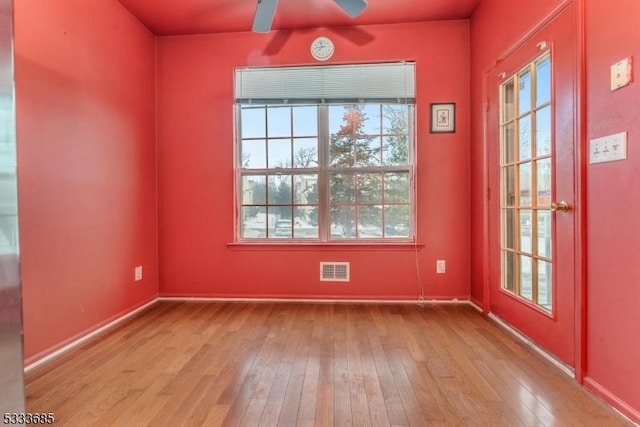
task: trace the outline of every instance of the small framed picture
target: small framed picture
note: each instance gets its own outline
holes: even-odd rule
[[[455,133],[455,103],[431,103],[431,133]]]

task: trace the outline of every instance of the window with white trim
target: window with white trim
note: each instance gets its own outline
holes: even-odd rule
[[[237,154],[236,161],[238,213],[237,241],[262,241],[279,240],[333,242],[358,241],[413,241],[415,228],[413,179],[414,175],[414,63],[395,63],[340,66],[310,67],[292,67],[236,70],[236,104]]]

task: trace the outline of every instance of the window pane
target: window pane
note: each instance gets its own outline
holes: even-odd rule
[[[292,238],[293,234],[292,212],[290,207],[269,207],[268,212],[274,216],[275,220],[272,228],[269,229],[269,238]]]
[[[514,103],[515,97],[514,82],[512,78],[510,81],[504,84],[503,89],[503,95],[502,122],[507,121],[513,119],[514,115]]]
[[[383,134],[408,134],[408,106],[404,105],[382,105],[383,113]]]
[[[537,213],[537,221],[538,232],[537,236],[538,240],[538,255],[543,257],[550,258],[552,257],[552,246],[551,223],[551,212],[547,211],[539,210]]]
[[[318,193],[317,174],[306,174],[304,175],[294,175],[294,204],[318,204]]]
[[[332,204],[343,203],[351,203],[355,202],[355,184],[356,178],[354,174],[331,174],[330,183],[330,198]]]
[[[292,188],[291,184],[292,180],[292,175],[270,175],[268,178],[268,203],[278,205],[288,205],[292,203]],[[290,213],[287,218],[291,218]]]
[[[267,225],[266,207],[242,207],[242,213],[241,236],[243,238],[267,238]]]
[[[361,130],[363,134],[373,135],[377,135],[381,133],[381,104],[367,104],[360,107],[363,115],[363,122]]]
[[[382,238],[382,206],[378,205],[374,206],[361,206],[358,210],[358,238]]]
[[[382,175],[377,173],[375,174],[359,174],[357,183],[358,185],[357,199],[358,203],[382,203]]]
[[[550,57],[548,56],[537,62],[536,67],[536,105],[538,106],[551,101],[551,70]]]
[[[515,145],[515,140],[514,136],[515,132],[515,126],[513,122],[508,124],[503,127],[503,163],[513,163],[514,159]]]
[[[244,140],[242,142],[241,167],[246,168],[266,168],[266,144],[265,140]]]
[[[520,296],[521,296],[530,301],[532,301],[533,292],[532,287],[532,260],[529,256],[519,255],[520,261]]]
[[[293,232],[294,238],[317,238],[319,234],[318,232],[317,211],[317,207],[295,207],[294,210]]]
[[[329,106],[329,133],[344,136],[354,137],[355,136],[364,134],[364,122],[366,117],[362,108],[357,105],[336,105],[334,106]]]
[[[344,123],[345,112],[352,106],[336,105],[329,105],[328,108],[329,133],[333,135],[339,133]]]
[[[305,168],[317,167],[318,163],[318,142],[316,138],[306,138],[302,139],[294,139],[294,167]]]
[[[409,108],[405,105],[382,105],[383,127],[383,134],[385,135],[382,140],[383,146],[383,163],[390,165],[406,165],[409,161],[409,153],[408,134],[409,132],[408,119]]]
[[[552,264],[548,262],[539,260],[538,263],[538,304],[551,311],[552,305],[552,295],[553,291],[552,284]]]
[[[388,136],[383,137],[383,161],[385,165],[405,165],[409,164],[409,152],[408,137],[405,133],[400,135]]]
[[[241,192],[242,196],[242,205],[262,205],[266,204],[266,177],[262,175],[243,175],[241,180],[242,184]]]
[[[381,137],[375,136],[366,136],[356,140],[355,154],[356,166],[377,166],[381,164],[381,154],[382,152]]]
[[[410,228],[411,218],[409,205],[399,205],[397,206],[385,206],[384,213],[385,233],[385,237],[392,238],[403,238],[410,237]]]
[[[531,110],[531,74],[529,70],[527,70],[519,74],[519,106],[518,110],[519,116]]]
[[[547,207],[550,205],[551,197],[551,159],[547,158],[536,162],[537,174],[537,198],[536,202],[538,207]]]
[[[269,140],[268,145],[268,168],[274,168],[278,167],[283,168],[288,168],[292,166],[291,151],[291,139],[276,139],[274,140]]]
[[[267,225],[267,237],[273,237],[274,232],[276,223],[281,217],[284,212],[286,216],[288,208],[276,207],[278,208],[268,207],[266,209],[267,215],[266,213]]]
[[[254,108],[256,107],[243,107],[241,110],[241,138],[264,138],[266,135],[266,130],[265,111],[264,107]]]
[[[503,177],[504,181],[502,186],[503,190],[503,200],[504,206],[515,206],[515,166],[510,166],[503,169]]]
[[[502,284],[503,288],[507,289],[513,292],[515,289],[516,266],[515,261],[516,257],[513,252],[503,251],[503,282]]]
[[[330,129],[330,144],[329,148],[330,162],[331,166],[347,167],[351,167],[357,164],[370,164],[369,158],[371,154],[369,144],[369,138],[362,138],[364,116],[362,111],[355,106],[329,106],[330,113],[329,117]],[[341,115],[339,120],[336,119],[339,117],[339,110]]]
[[[339,137],[332,135],[329,148],[330,165],[336,167],[351,167],[355,166],[355,140],[353,139]]]
[[[291,136],[291,107],[269,107],[267,111],[268,135],[270,137],[276,137]]]
[[[519,184],[520,188],[519,195],[520,193],[519,206],[531,206],[532,201],[531,192],[531,163],[524,163],[519,166],[520,176],[519,175],[520,180]]]
[[[520,251],[528,253],[532,253],[532,210],[520,210]]]
[[[503,247],[516,250],[515,243],[515,209],[503,209]]]
[[[318,106],[300,106],[298,107],[293,107],[293,136],[318,136]]]
[[[409,172],[395,172],[393,173],[387,173],[384,175],[385,179],[384,197],[385,203],[409,203],[410,199]]]
[[[536,156],[540,156],[549,155],[551,152],[551,107],[547,106],[537,111],[536,116]]]
[[[356,237],[355,222],[355,208],[348,206],[344,207],[332,207],[331,212],[331,223],[330,238],[352,238]]]
[[[519,159],[521,160],[530,159],[532,155],[531,138],[531,115],[527,115],[518,121],[519,127]]]

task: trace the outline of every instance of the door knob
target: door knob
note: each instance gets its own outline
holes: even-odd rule
[[[562,212],[566,212],[569,210],[569,206],[567,202],[565,201],[562,201],[558,202],[551,202],[550,207],[550,211],[554,212],[558,211]]]

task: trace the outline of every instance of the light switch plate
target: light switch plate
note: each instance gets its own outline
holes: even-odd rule
[[[632,57],[627,57],[616,63],[611,66],[611,91],[613,91],[630,84],[632,80]]]
[[[627,159],[627,131],[590,140],[590,157],[589,162],[592,164]]]

